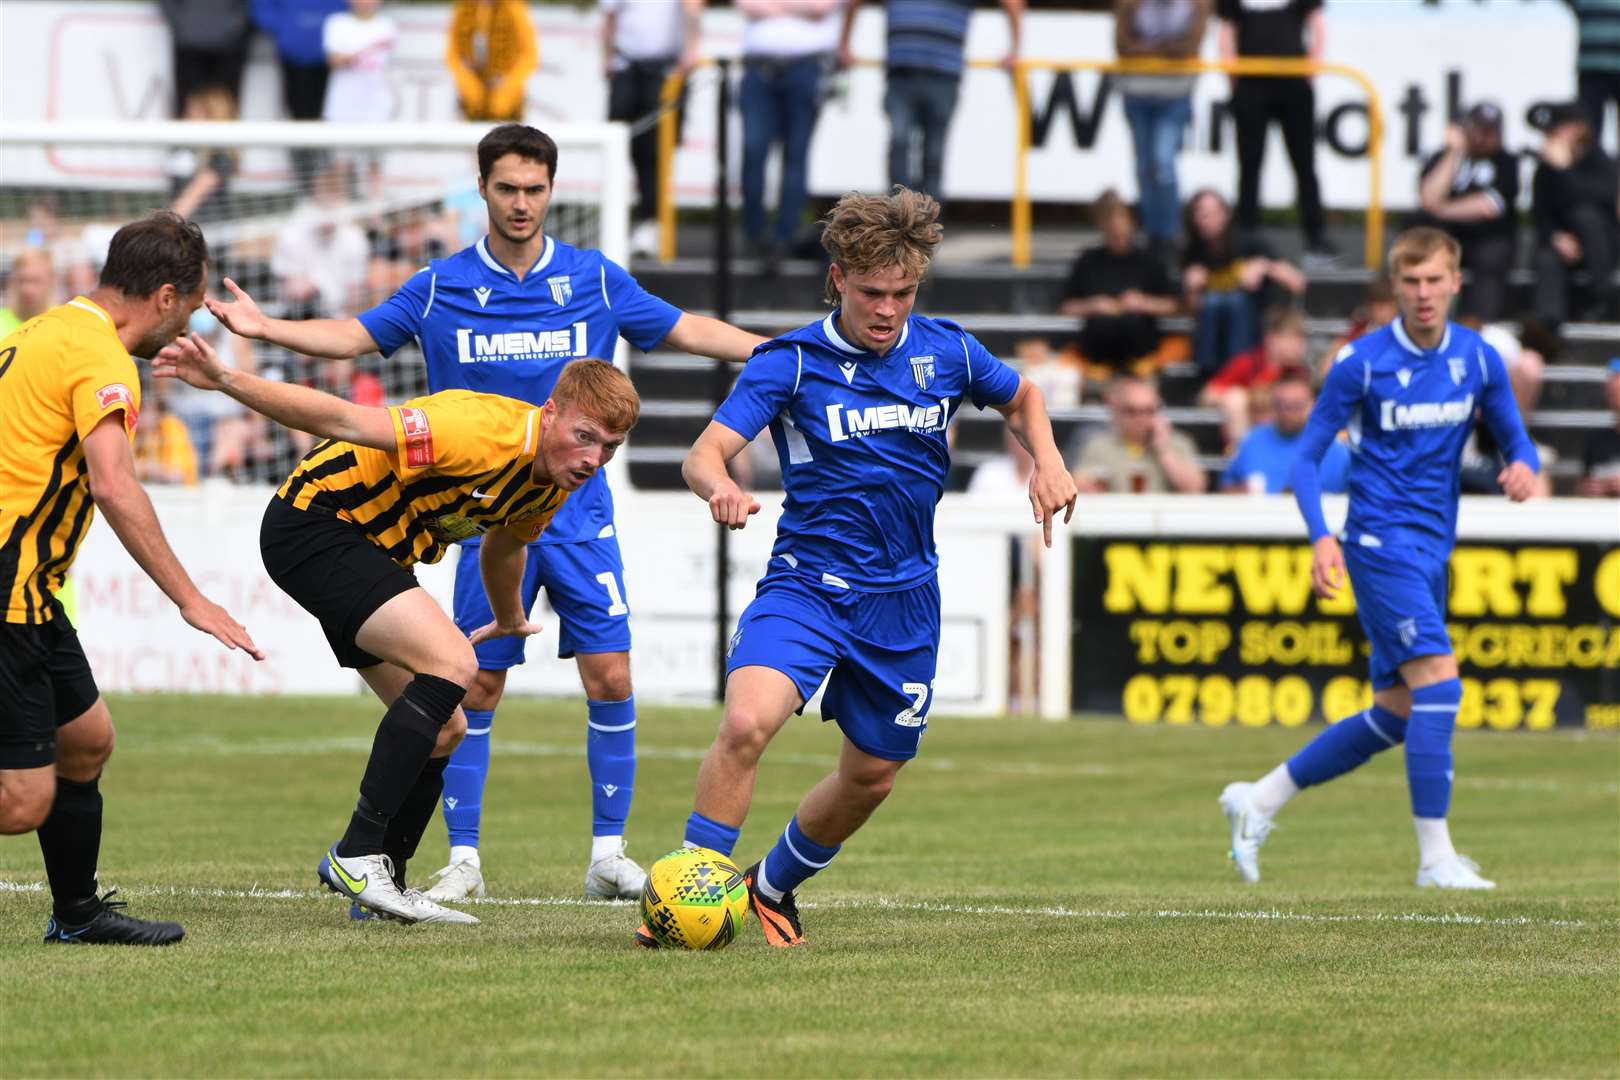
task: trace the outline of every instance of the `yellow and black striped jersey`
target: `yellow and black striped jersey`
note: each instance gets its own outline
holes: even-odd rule
[[[24,323],[0,341],[0,597],[6,622],[32,624],[52,620],[57,609],[54,597],[94,517],[82,441],[105,417],[122,410],[125,432],[132,438],[141,401],[137,367],[119,340],[110,314],[82,295]]]
[[[551,483],[534,483],[532,468],[540,443],[540,409],[528,402],[465,390],[447,390],[390,408],[396,446],[389,452],[329,439],[314,446],[278,491],[278,496],[300,510],[326,511],[355,524],[400,566],[437,562],[450,544],[502,525],[526,542],[537,539],[568,495]]]

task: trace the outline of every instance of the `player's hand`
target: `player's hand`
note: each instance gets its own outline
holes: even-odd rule
[[[209,311],[232,332],[243,337],[253,339],[263,339],[267,332],[266,319],[252,298],[227,276],[222,280],[226,289],[232,296],[232,302],[226,303],[213,296],[207,296],[204,302]]]
[[[1337,539],[1331,536],[1325,536],[1314,542],[1311,571],[1312,592],[1318,597],[1324,599],[1334,599],[1344,586],[1346,573],[1342,550]]]
[[[1077,498],[1077,488],[1074,478],[1059,460],[1056,464],[1043,467],[1038,464],[1029,484],[1029,496],[1036,523],[1042,526],[1045,546],[1050,548],[1052,544],[1053,519],[1060,508],[1064,510],[1064,523],[1070,523]]]
[[[257,661],[264,660],[264,654],[253,642],[247,630],[240,624],[223,608],[199,594],[197,598],[179,609],[183,619],[194,628],[213,636],[229,649],[241,649]]]
[[[469,636],[469,643],[475,646],[490,640],[506,637],[526,638],[543,632],[543,626],[525,619],[519,622],[511,624],[503,624],[499,622],[491,622],[474,630]]]
[[[713,520],[733,530],[740,530],[746,526],[748,518],[761,510],[760,504],[733,482],[728,481],[715,487],[708,501]]]
[[[158,377],[178,378],[196,388],[206,390],[222,390],[226,367],[207,340],[195,334],[187,334],[177,338],[157,353],[152,362],[152,374]]]
[[[1521,502],[1536,495],[1536,475],[1525,462],[1515,461],[1508,465],[1497,477],[1497,482],[1511,501]]]

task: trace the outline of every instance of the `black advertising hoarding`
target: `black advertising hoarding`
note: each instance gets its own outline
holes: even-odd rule
[[[1248,537],[1082,537],[1073,542],[1073,705],[1075,711],[1120,714],[1132,722],[1252,726],[1338,719],[1371,704],[1367,648],[1348,588],[1336,601],[1319,601],[1309,590],[1311,551],[1304,543]],[[1620,728],[1620,548],[1602,543],[1477,542],[1458,545],[1451,559],[1447,619],[1463,682],[1459,728],[1544,730],[1557,726]]]

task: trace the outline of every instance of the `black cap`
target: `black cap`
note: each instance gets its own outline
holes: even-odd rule
[[[1577,102],[1536,105],[1530,112],[1529,121],[1531,127],[1542,132],[1548,132],[1567,123],[1585,122],[1586,114]]]
[[[1464,117],[1465,124],[1478,130],[1500,133],[1502,125],[1502,111],[1498,105],[1489,101],[1482,101],[1469,108]]]

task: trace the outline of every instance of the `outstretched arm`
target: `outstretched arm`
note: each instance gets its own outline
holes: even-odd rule
[[[690,450],[682,465],[682,475],[691,490],[708,503],[714,520],[735,530],[744,528],[748,518],[760,510],[760,504],[745,492],[729,475],[726,465],[747,446],[748,439],[723,424],[712,421]]]
[[[298,320],[275,319],[264,316],[253,299],[228,277],[222,282],[234,299],[228,304],[212,296],[204,300],[208,310],[235,334],[246,338],[264,340],[302,355],[327,358],[348,359],[378,351],[378,346],[359,319],[320,319]]]
[[[720,360],[738,363],[746,362],[756,347],[769,339],[748,332],[720,320],[684,311],[665,336],[665,341],[681,351]]]
[[[273,381],[225,367],[205,338],[186,334],[164,348],[153,361],[153,374],[160,377],[174,377],[200,389],[221,391],[252,410],[286,426],[322,437],[387,451],[394,451],[396,444],[392,417],[386,408],[361,406],[309,387]]]
[[[1061,507],[1064,511],[1064,523],[1071,520],[1077,496],[1075,481],[1069,472],[1056,445],[1042,393],[1026,379],[1020,378],[1018,389],[1007,403],[994,407],[1006,417],[1010,430],[1035,461],[1035,469],[1028,487],[1035,523],[1042,525],[1045,544],[1051,548],[1053,518]]]

